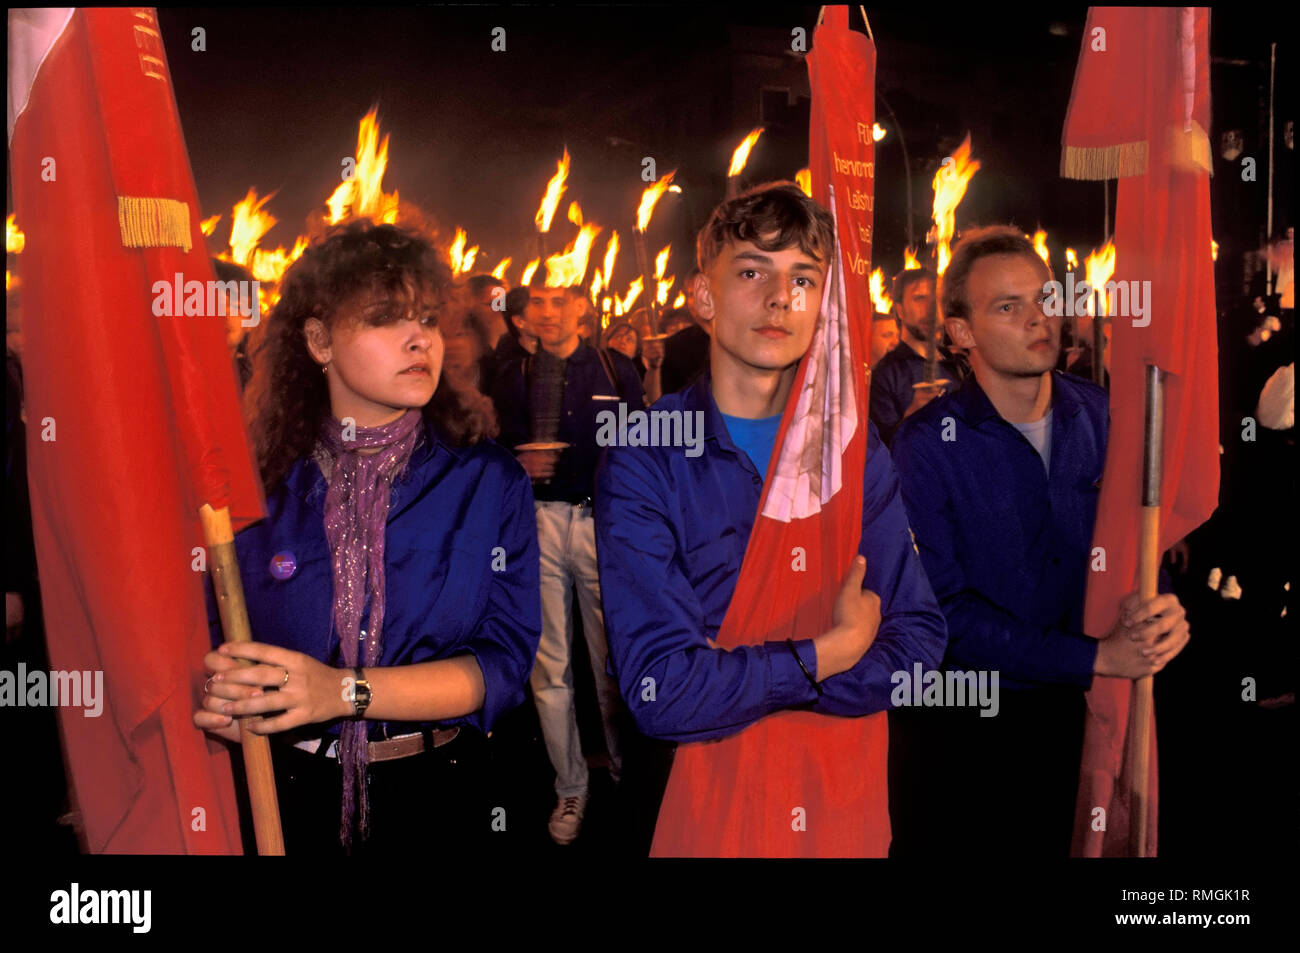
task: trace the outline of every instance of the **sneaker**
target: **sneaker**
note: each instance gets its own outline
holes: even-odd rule
[[[586,794],[579,796],[572,796],[559,799],[549,819],[548,830],[551,837],[557,844],[566,845],[570,843],[577,837],[580,830],[588,798]]]

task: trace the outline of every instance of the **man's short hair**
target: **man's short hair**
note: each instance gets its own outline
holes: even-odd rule
[[[1001,225],[969,230],[953,248],[950,262],[941,282],[940,298],[943,317],[969,319],[971,311],[967,290],[969,275],[975,263],[982,258],[997,255],[1020,255],[1030,258],[1038,264],[1043,264],[1032,243],[1019,229],[1009,225]]]
[[[922,280],[928,280],[937,284],[936,275],[934,271],[926,267],[911,269],[906,269],[896,274],[892,280],[892,296],[894,301],[901,304],[908,288]]]
[[[546,284],[546,274],[540,268],[532,278],[527,288],[533,291],[540,291],[549,288],[553,289],[556,287]],[[565,292],[567,298],[571,300],[575,298],[586,298],[586,289],[580,284],[565,286],[561,289]]]
[[[521,332],[514,320],[515,316],[522,315],[528,303],[530,292],[528,287],[516,287],[507,292],[504,303],[505,307],[504,316],[507,330],[516,341],[520,340]]]
[[[806,254],[828,265],[834,244],[834,223],[830,213],[810,198],[793,182],[776,182],[755,187],[717,206],[697,240],[697,265],[702,272],[707,272],[728,244],[748,242],[765,251],[777,251],[796,245]]]
[[[471,295],[476,298],[480,297],[489,289],[495,287],[509,288],[508,283],[489,274],[476,274],[468,279],[467,286]]]

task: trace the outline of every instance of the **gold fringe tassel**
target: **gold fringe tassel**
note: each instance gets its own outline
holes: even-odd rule
[[[1065,146],[1062,155],[1060,175],[1067,178],[1095,180],[1110,179],[1146,174],[1149,144],[1143,140],[1104,147],[1087,147]]]
[[[178,247],[189,253],[192,246],[189,208],[187,204],[178,200],[153,197],[118,196],[118,212],[123,246],[130,248],[161,247]]]
[[[1092,180],[1110,179],[1146,174],[1148,161],[1148,143],[1144,140],[1105,147],[1084,147],[1066,146],[1063,150],[1060,173],[1062,177]],[[1185,132],[1179,125],[1171,129],[1170,161],[1175,168],[1186,169],[1199,168],[1213,174],[1208,135],[1199,123],[1193,122],[1191,130]]]

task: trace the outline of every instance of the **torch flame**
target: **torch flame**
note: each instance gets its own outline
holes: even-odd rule
[[[873,122],[873,142],[881,141],[886,136],[887,131],[877,123]]]
[[[617,230],[612,230],[608,240],[603,260],[603,266],[601,271],[604,287],[612,290],[614,269],[618,254],[620,244]]]
[[[548,257],[546,261],[546,285],[551,288],[575,286],[583,283],[587,269],[591,249],[600,230],[599,226],[588,224],[582,226],[578,235],[566,248],[564,252]]]
[[[662,249],[656,256],[654,277],[657,279],[663,279],[670,253],[671,243]]]
[[[637,230],[644,233],[649,224],[655,206],[659,199],[670,186],[676,170],[668,173],[645,189],[640,201],[637,214]]]
[[[743,172],[752,148],[763,132],[763,127],[758,127],[751,131],[734,150],[728,172],[728,177],[734,177],[739,175]]]
[[[892,313],[893,305],[891,297],[885,292],[883,270],[878,267],[871,273],[869,286],[871,298],[877,313],[886,314]]]
[[[512,262],[512,257],[506,257],[500,261],[496,268],[491,271],[491,276],[502,282],[506,281],[505,274],[506,270]]]
[[[568,211],[568,218],[573,224],[581,228],[583,224],[583,217],[581,209],[578,202],[571,201]]]
[[[1040,229],[1035,232],[1032,240],[1034,249],[1041,259],[1050,267],[1050,256],[1049,251],[1046,245],[1046,234],[1045,230]]]
[[[915,250],[911,248],[906,248],[904,255],[905,259],[904,266],[904,270],[918,270],[922,267],[917,257]]]
[[[203,220],[200,224],[201,233],[205,236],[209,237],[214,233],[216,226],[223,216],[219,213],[207,219]]]
[[[17,254],[22,252],[25,246],[25,235],[16,224],[15,215],[10,213],[6,220],[6,252]]]
[[[665,305],[669,294],[675,281],[675,276],[671,276],[666,280],[658,280],[657,287],[656,301],[661,306]]]
[[[643,281],[641,276],[636,276],[629,285],[626,295],[621,299],[616,299],[616,314],[625,314],[630,311],[632,306],[643,290]]]
[[[1217,257],[1219,248],[1219,244],[1212,239],[1211,245],[1212,261],[1217,261]]]
[[[556,174],[549,180],[546,191],[535,217],[535,222],[539,232],[545,233],[549,231],[553,217],[565,188],[566,181],[570,166],[570,157],[565,147],[562,159],[558,161]]]
[[[520,286],[528,286],[532,278],[540,263],[540,259],[534,259],[526,265],[520,279]]]
[[[675,310],[686,306],[686,296],[684,292],[679,292],[679,293],[674,301],[672,306]]]
[[[594,306],[598,306],[599,294],[603,287],[602,280],[602,274],[599,267],[594,270],[593,280],[590,289],[590,297]]]
[[[979,162],[970,159],[971,140],[969,134],[953,155],[936,173],[933,182],[934,193],[933,210],[937,247],[937,273],[943,275],[950,259],[950,243],[955,234],[955,211],[964,196],[969,182],[980,166]]]
[[[1116,248],[1113,241],[1108,241],[1099,252],[1095,250],[1085,258],[1086,280],[1090,288],[1095,292],[1099,290],[1105,295],[1105,285],[1114,273],[1116,260]],[[1088,297],[1088,314],[1095,314],[1096,297],[1094,293]],[[1105,305],[1106,315],[1111,313],[1111,304],[1108,300]]]
[[[231,261],[248,267],[253,257],[253,253],[261,239],[278,220],[261,209],[276,193],[272,193],[258,200],[255,188],[250,188],[247,196],[233,207],[231,233],[229,244]]]
[[[458,227],[455,232],[454,238],[449,251],[449,257],[454,277],[470,272],[479,250],[477,245],[466,250],[467,240],[467,234],[464,229]]]
[[[1077,269],[1079,264],[1076,253],[1073,248],[1067,247],[1065,250],[1065,254],[1068,268],[1072,270]]]
[[[301,256],[308,246],[308,240],[300,235],[291,250],[287,252],[282,246],[270,252],[259,248],[253,251],[251,262],[249,266],[255,278],[262,283],[274,284],[279,282],[282,276],[289,266]],[[278,293],[274,298],[278,300]]]
[[[612,309],[613,299],[609,296],[602,298],[600,308],[607,315]]]
[[[360,120],[353,177],[340,184],[327,201],[329,224],[337,224],[351,216],[365,216],[383,224],[394,224],[397,219],[399,200],[397,191],[390,195],[383,192],[382,183],[387,164],[389,138],[386,134],[380,142],[376,106]]]
[[[812,192],[811,173],[809,168],[804,168],[795,173],[795,181],[798,186],[808,197],[812,197]]]

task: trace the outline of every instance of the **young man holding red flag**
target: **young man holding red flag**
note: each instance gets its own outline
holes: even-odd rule
[[[1081,378],[1054,371],[1060,347],[1061,318],[1044,309],[1051,273],[1021,232],[1009,226],[969,231],[956,246],[940,292],[947,329],[957,346],[967,349],[974,374],[957,391],[931,403],[900,426],[893,449],[921,556],[947,619],[950,639],[945,665],[952,670],[997,672],[1003,691],[994,718],[972,708],[922,713],[914,739],[917,751],[897,753],[920,771],[911,787],[921,796],[915,830],[900,830],[896,854],[978,846],[1005,852],[1067,856],[1083,738],[1084,694],[1096,674],[1136,680],[1159,671],[1186,646],[1190,631],[1177,597],[1167,593],[1142,602],[1131,592],[1105,638],[1092,638],[1083,629],[1084,593],[1089,571],[1104,571],[1106,554],[1091,548],[1109,426],[1106,392]]]
[[[804,519],[807,545],[780,551],[754,543],[775,484],[787,476],[781,440],[798,425],[814,428],[825,421],[817,411],[782,428],[784,410],[803,395],[795,385],[800,362],[823,342],[827,282],[843,295],[830,264],[837,252],[832,215],[790,183],[754,188],[718,207],[698,240],[697,308],[711,329],[710,366],[705,375],[684,391],[661,398],[653,411],[701,415],[704,435],[702,454],[667,446],[610,448],[597,473],[596,528],[610,655],[622,693],[640,729],[653,737],[693,743],[725,738],[720,746],[680,746],[655,838],[654,855],[799,856],[880,856],[888,842],[882,761],[867,751],[880,737],[848,733],[888,706],[893,673],[918,663],[937,665],[946,640],[942,617],[912,544],[896,476],[874,427],[861,418],[854,439],[867,441],[862,484],[860,544],[843,580],[828,628],[808,608],[835,555],[820,548],[817,521]],[[771,616],[767,628],[737,632],[735,619],[755,615],[754,607],[782,602],[776,592],[809,585],[815,588],[787,617]],[[748,749],[739,740],[782,718],[790,732]],[[829,388],[826,374],[809,374],[804,386]],[[846,469],[842,475],[846,488],[860,475]],[[822,516],[841,513],[823,502]]]

